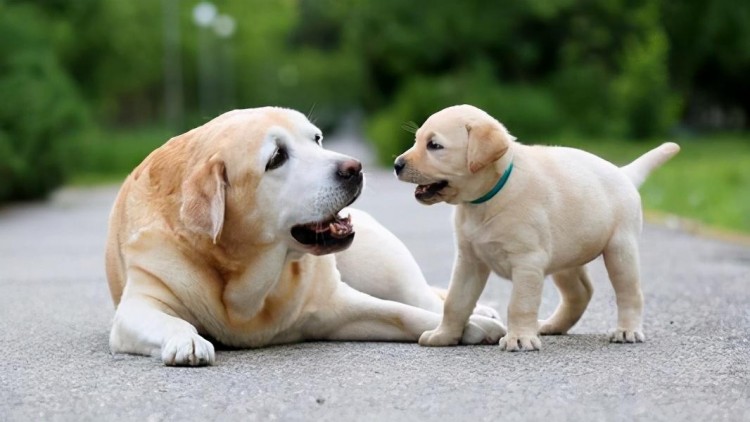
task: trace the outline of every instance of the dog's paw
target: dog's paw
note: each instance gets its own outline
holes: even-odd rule
[[[567,334],[568,327],[564,327],[559,324],[555,321],[549,320],[540,320],[539,323],[540,328],[538,333],[541,335],[563,335]]]
[[[462,344],[496,344],[501,337],[506,334],[506,329],[499,320],[483,316],[473,315],[465,327],[461,341]]]
[[[618,328],[613,332],[611,333],[609,338],[611,343],[640,343],[645,341],[645,336],[642,331],[636,330],[627,330]]]
[[[420,337],[418,341],[420,346],[435,347],[453,346],[458,344],[461,337],[461,333],[451,333],[447,332],[440,327],[433,330],[425,331]]]
[[[161,355],[164,363],[169,366],[199,366],[212,365],[215,360],[215,354],[214,347],[211,343],[195,333],[177,334],[168,339],[163,346]]]
[[[521,334],[509,333],[499,340],[499,345],[502,350],[513,352],[520,351],[539,351],[541,348],[541,341],[537,335],[533,334]]]
[[[493,319],[499,320],[500,316],[498,312],[493,308],[485,305],[478,304],[473,311],[473,315],[477,315],[482,316]]]

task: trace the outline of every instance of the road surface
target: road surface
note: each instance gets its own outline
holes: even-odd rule
[[[490,420],[607,421],[646,420],[748,420],[750,416],[750,248],[647,224],[641,240],[642,271],[646,308],[644,345],[609,344],[605,333],[614,326],[616,312],[612,290],[599,260],[591,264],[596,293],[587,312],[569,336],[544,337],[542,352],[506,354],[496,346],[422,348],[415,344],[357,343],[309,343],[254,350],[218,351],[216,366],[201,368],[169,368],[157,359],[109,354],[107,340],[113,309],[104,277],[103,258],[107,215],[117,190],[116,186],[87,189],[63,189],[48,202],[0,207],[0,421],[60,420],[69,421],[134,420],[301,421]],[[447,286],[453,258],[449,205],[420,206],[412,198],[412,186],[397,182],[389,172],[368,165],[368,189],[356,205],[377,217],[409,246],[432,284]],[[493,277],[482,297],[504,315],[511,283]],[[546,283],[541,316],[550,315],[558,300],[550,282]],[[333,147],[367,157],[361,146],[337,143]]]

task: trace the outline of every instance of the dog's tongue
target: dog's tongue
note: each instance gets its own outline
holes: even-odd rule
[[[446,187],[448,183],[447,181],[435,182],[437,183],[418,185],[415,190],[415,195],[423,195],[429,193],[436,193]]]
[[[335,214],[331,219],[321,222],[308,224],[308,227],[317,233],[321,233],[330,232],[330,235],[335,238],[343,238],[348,236],[353,232],[353,228],[350,214],[343,218]]]
[[[352,216],[348,215],[344,218],[340,218],[339,216],[334,216],[334,218],[329,224],[329,228],[333,237],[338,238],[343,238],[351,234],[353,230],[353,227],[351,221],[351,217]]]

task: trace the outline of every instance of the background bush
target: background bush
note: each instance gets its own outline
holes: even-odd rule
[[[88,125],[87,108],[67,74],[57,61],[55,56],[44,44],[40,38],[41,28],[30,26],[28,22],[36,22],[37,17],[32,9],[21,8],[13,13],[0,13],[0,91],[4,99],[0,102],[0,202],[12,199],[30,199],[43,196],[63,182],[80,151],[78,147]]]
[[[501,119],[520,140],[535,141],[556,138],[619,138],[635,141],[663,138],[672,133],[693,134],[746,130],[750,124],[750,2],[727,0],[672,2],[664,0],[466,1],[433,0],[422,4],[397,0],[367,0],[213,1],[219,14],[233,17],[236,29],[224,37],[212,25],[202,30],[193,22],[193,9],[202,0],[120,1],[82,0],[0,0],[0,154],[0,201],[29,198],[42,194],[65,180],[66,167],[100,175],[110,167],[114,174],[169,137],[207,121],[227,109],[272,105],[288,106],[310,114],[318,125],[331,132],[348,112],[363,116],[366,131],[384,165],[413,142],[412,135],[401,127],[410,121],[420,125],[428,115],[447,105],[471,102]],[[117,147],[128,151],[128,159],[117,159]],[[199,87],[208,86],[209,102]],[[139,131],[139,136],[127,136],[127,131]]]

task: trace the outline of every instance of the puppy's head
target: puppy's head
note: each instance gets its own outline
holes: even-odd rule
[[[418,185],[415,191],[415,197],[419,202],[429,205],[440,202],[445,202],[454,204],[473,199],[464,197],[472,192],[463,192],[473,179],[483,177],[482,171],[503,156],[514,139],[502,124],[480,109],[467,105],[447,107],[429,117],[416,133],[415,144],[396,159],[394,167],[397,175],[400,180]]]
[[[338,213],[357,198],[364,186],[360,161],[322,148],[322,133],[302,113],[278,107],[230,111],[185,135],[193,143],[188,164],[189,174],[183,183],[180,219],[188,229],[217,243],[232,247],[272,246],[282,242],[291,250],[319,255],[335,252],[346,248],[353,242],[354,232],[350,219]]]

